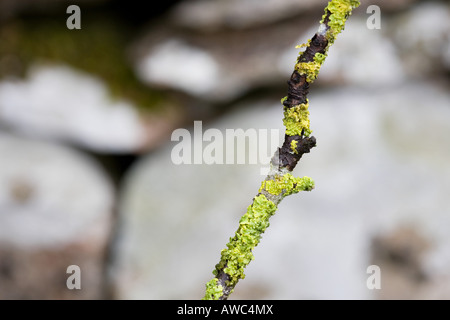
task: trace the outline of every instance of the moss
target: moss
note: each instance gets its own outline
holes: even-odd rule
[[[214,273],[217,275],[217,271],[225,267],[224,272],[229,275],[230,279],[228,285],[232,285],[237,283],[239,279],[245,279],[244,269],[254,258],[252,251],[260,242],[261,236],[269,225],[269,218],[275,213],[277,206],[263,195],[260,195],[254,198],[253,203],[247,208],[247,213],[242,216],[239,223],[239,227],[234,236],[227,245],[227,249],[222,250],[220,263],[216,265],[216,269]]]
[[[287,173],[282,176],[277,176],[272,180],[266,180],[262,182],[259,192],[265,190],[269,193],[275,195],[280,195],[280,194],[284,197],[302,191],[311,191],[314,187],[314,182],[310,177],[296,178],[291,173]]]
[[[204,298],[201,299],[204,300],[219,300],[220,297],[223,296],[223,288],[222,286],[217,284],[218,280],[217,278],[213,278],[213,279],[209,281],[206,285],[206,292]]]
[[[303,135],[308,136],[311,134],[310,125],[308,105],[308,100],[307,103],[295,106],[290,108],[284,106],[284,116],[283,123],[286,128],[286,134],[290,136],[296,135],[300,136]]]

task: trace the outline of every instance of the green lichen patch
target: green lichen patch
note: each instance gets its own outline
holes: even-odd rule
[[[247,208],[247,212],[242,216],[239,222],[239,227],[234,236],[230,239],[226,249],[221,250],[221,260],[215,267],[213,273],[216,277],[222,269],[229,276],[229,280],[225,283],[228,287],[234,287],[240,279],[245,279],[244,271],[247,265],[254,259],[253,250],[259,243],[263,234],[269,226],[269,218],[276,212],[277,208],[276,204],[268,199],[264,194],[260,194],[254,198],[252,205]],[[314,187],[314,182],[310,177],[296,178],[289,173],[282,176],[278,176],[273,180],[264,181],[261,187],[260,192],[264,189],[269,193],[276,195],[282,194],[283,197],[301,191],[311,191]],[[218,284],[218,279],[214,278],[206,284],[206,293],[203,299],[208,300],[218,300],[223,294],[223,287]]]
[[[319,64],[322,65],[325,60],[326,56],[327,56],[326,54],[322,54],[318,52],[317,52],[314,57],[314,61]]]
[[[312,82],[317,78],[321,65],[318,63],[314,61],[315,62],[301,62],[297,63],[295,69],[302,75],[306,75],[306,80],[311,83]]]
[[[310,38],[307,42],[296,46],[295,48],[297,49],[301,49],[309,47],[310,43],[311,43],[311,39]],[[304,52],[302,51],[299,53],[301,54]]]
[[[329,13],[328,24],[329,28],[328,33],[329,46],[334,42],[337,35],[344,29],[346,21],[351,14],[353,9],[360,5],[360,1],[356,0],[331,0],[328,5],[325,9],[325,12],[320,23],[324,23]]]
[[[221,253],[221,261],[216,266],[215,274],[226,266],[224,271],[230,278],[229,285],[236,284],[239,279],[245,279],[244,269],[254,258],[252,251],[260,242],[261,236],[269,225],[269,219],[275,212],[277,207],[273,202],[268,200],[264,195],[255,196],[253,203],[247,208],[247,213],[242,216],[239,223],[239,227],[234,236],[227,245],[227,249],[223,249]]]
[[[204,300],[219,300],[219,299],[223,294],[223,288],[222,286],[218,284],[218,280],[217,278],[213,278],[213,279],[206,283],[206,291],[205,296],[201,299]]]
[[[314,82],[317,78],[321,67],[327,55],[319,53],[316,53],[314,57],[314,61],[310,62],[300,62],[296,64],[295,69],[302,75],[306,75],[306,80],[310,83]]]
[[[292,140],[291,142],[290,149],[291,147],[291,152],[294,154],[298,154],[297,148],[298,142],[296,140]]]
[[[314,181],[310,177],[296,178],[291,173],[287,173],[282,176],[277,176],[271,180],[267,180],[263,181],[259,192],[264,190],[273,195],[280,195],[280,194],[284,197],[302,191],[311,191],[314,187]]]
[[[284,116],[283,123],[286,128],[286,134],[290,136],[296,135],[300,136],[302,135],[309,136],[311,133],[309,115],[308,104],[308,100],[307,103],[295,106],[290,108],[284,106]]]

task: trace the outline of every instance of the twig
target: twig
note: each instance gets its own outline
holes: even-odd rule
[[[244,215],[241,217],[238,229],[227,245],[227,249],[222,249],[220,262],[216,265],[213,273],[215,277],[206,284],[206,293],[203,299],[210,300],[227,300],[239,280],[245,278],[244,269],[254,258],[252,251],[259,243],[262,235],[269,225],[269,219],[275,212],[279,203],[287,196],[302,191],[311,191],[314,187],[314,182],[310,177],[296,178],[290,173],[296,166],[302,156],[316,146],[316,139],[311,135],[307,96],[310,84],[317,78],[319,71],[327,55],[328,49],[334,42],[337,36],[344,28],[345,22],[355,8],[359,6],[360,2],[356,0],[331,0],[326,7],[318,31],[307,43],[300,46],[306,48],[299,56],[294,70],[288,83],[288,95],[281,100],[284,107],[284,117],[283,122],[286,128],[284,144],[277,151],[271,161],[271,170],[263,182],[258,193]]]

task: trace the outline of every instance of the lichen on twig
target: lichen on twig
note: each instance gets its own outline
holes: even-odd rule
[[[269,219],[276,211],[278,205],[284,197],[302,191],[311,191],[314,187],[314,182],[310,177],[296,178],[290,173],[296,166],[302,156],[316,146],[316,139],[311,134],[309,115],[309,103],[307,96],[310,84],[314,82],[327,55],[329,47],[333,44],[338,34],[344,29],[346,21],[354,9],[360,5],[359,0],[330,0],[326,8],[318,30],[314,36],[305,44],[297,47],[306,49],[299,56],[293,72],[288,83],[288,95],[281,100],[284,107],[284,116],[283,123],[286,127],[284,143],[276,152],[271,161],[271,170],[266,178],[262,183],[258,193],[240,220],[238,229],[227,245],[227,249],[222,249],[220,262],[215,266],[213,273],[216,277],[207,283],[204,299],[211,300],[226,300],[232,292],[239,280],[245,278],[244,269],[254,258],[252,251],[260,242],[262,235],[269,225]]]

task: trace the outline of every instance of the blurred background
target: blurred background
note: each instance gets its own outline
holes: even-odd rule
[[[178,128],[193,130],[194,120],[203,121],[203,129],[279,129],[283,133],[281,98],[287,94],[287,83],[299,51],[294,48],[315,34],[327,0],[170,0],[154,6],[115,0],[85,0],[74,3],[60,0],[0,0],[0,299],[200,299],[224,248],[259,188],[261,165],[173,165],[171,133]],[[319,145],[303,158],[293,173],[298,176],[310,176],[316,181],[316,190],[284,199],[255,253],[255,259],[229,299],[450,299],[450,281],[450,6],[448,1],[376,0],[362,2],[331,49],[319,77],[310,90],[311,127]],[[66,285],[70,264],[81,268],[81,290],[69,290]],[[379,265],[381,272],[381,290],[370,290],[367,285],[369,265]],[[368,5],[378,5],[381,10],[381,29],[368,29]],[[72,13],[65,11],[73,3],[81,9],[80,29],[68,29],[66,23]]]

